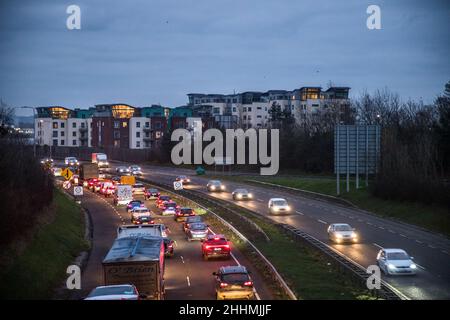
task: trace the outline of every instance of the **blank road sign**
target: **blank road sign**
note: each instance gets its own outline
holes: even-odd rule
[[[176,181],[172,184],[174,185],[174,190],[181,190],[183,189],[183,185],[181,181]]]

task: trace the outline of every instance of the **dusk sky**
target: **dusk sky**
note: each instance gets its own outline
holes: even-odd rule
[[[24,1],[0,0],[0,97],[11,106],[37,106],[56,105],[85,108],[101,103],[121,102],[140,107],[155,104],[174,107],[187,103],[187,93],[227,93],[276,89],[293,89],[309,85],[326,87],[330,80],[334,85],[351,87],[351,96],[358,96],[365,88],[369,91],[386,87],[400,94],[403,99],[422,99],[429,104],[443,89],[450,76],[450,1],[405,0],[401,1],[355,0],[279,0],[275,1],[247,0],[217,0],[61,1]],[[81,8],[81,30],[68,30],[66,26],[66,8],[73,3]],[[371,3],[381,6],[381,30],[368,30],[366,26],[367,8]],[[23,109],[18,115],[31,114]]]

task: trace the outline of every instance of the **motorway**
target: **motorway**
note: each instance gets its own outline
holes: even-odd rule
[[[378,217],[357,209],[350,208],[326,201],[316,200],[303,196],[277,190],[234,182],[224,181],[227,187],[227,192],[209,194],[206,189],[207,178],[196,176],[194,170],[179,168],[141,165],[144,178],[166,184],[171,185],[177,175],[188,175],[193,183],[185,189],[193,189],[221,199],[234,202],[231,197],[231,191],[239,187],[245,186],[254,196],[254,201],[241,202],[237,204],[260,214],[267,216],[277,222],[289,224],[308,233],[323,242],[328,244],[363,267],[376,264],[376,256],[380,248],[400,248],[405,250],[411,255],[418,266],[417,276],[383,276],[383,279],[398,290],[409,299],[450,299],[450,240],[444,237],[424,230],[414,226]],[[326,229],[330,223],[348,223],[356,229],[360,236],[360,243],[348,245],[331,244],[328,240]],[[269,216],[267,210],[268,200],[273,197],[284,197],[294,209],[293,214],[285,216]]]
[[[229,260],[217,259],[203,260],[201,254],[201,241],[188,242],[179,222],[175,222],[172,216],[159,216],[159,210],[155,205],[153,200],[145,201],[146,206],[152,211],[157,218],[156,222],[165,224],[169,231],[168,236],[175,242],[174,249],[174,257],[166,257],[165,280],[165,299],[172,300],[206,300],[215,299],[214,282],[213,272],[218,270],[221,266],[239,264],[244,265],[251,271],[257,299],[273,300],[272,294],[256,270],[240,252],[232,247],[233,258]],[[97,193],[85,189],[81,205],[89,211],[93,228],[93,244],[89,259],[85,268],[82,273],[81,283],[82,289],[74,293],[72,299],[81,299],[87,296],[92,289],[103,284],[102,262],[115,239],[117,227],[124,224],[130,224],[130,216],[124,207],[114,207],[112,197],[107,198]]]

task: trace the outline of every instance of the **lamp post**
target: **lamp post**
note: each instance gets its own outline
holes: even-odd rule
[[[33,153],[35,158],[36,156],[36,109],[35,107],[25,106],[20,107],[23,109],[32,109],[33,111],[33,123],[34,127],[33,138]]]

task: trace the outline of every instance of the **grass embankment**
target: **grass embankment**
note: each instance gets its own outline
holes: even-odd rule
[[[350,180],[350,192],[346,193],[346,184],[345,179],[341,179],[340,185],[341,195],[338,197],[349,201],[358,207],[383,217],[391,218],[418,226],[450,237],[450,215],[447,208],[441,206],[381,199],[373,196],[365,186],[365,181],[360,179],[360,188],[356,190],[355,179]],[[335,178],[321,176],[315,177],[298,177],[275,176],[271,177],[253,176],[217,176],[216,178],[220,179],[238,181],[244,182],[248,180],[255,180],[319,193],[332,196],[336,196],[336,182]],[[265,185],[258,184],[260,187]]]
[[[54,291],[63,281],[67,275],[66,269],[78,255],[82,251],[87,249],[88,245],[84,239],[84,217],[80,207],[55,188],[53,203],[50,210],[54,210],[54,216],[51,222],[43,226],[37,232],[22,254],[14,259],[13,263],[0,274],[0,290],[4,299],[49,299],[53,297]]]
[[[213,206],[209,208],[231,224],[257,247],[275,267],[295,293],[299,299],[369,299],[368,291],[364,289],[351,277],[341,271],[320,253],[295,240],[278,227],[257,217],[242,211],[239,207],[231,206],[233,210],[248,219],[243,219],[238,215],[224,210],[220,207]],[[276,299],[289,299],[275,283],[270,272],[257,253],[247,244],[211,214],[207,212],[204,216],[207,222],[215,232],[225,234],[232,242],[234,247],[240,250],[252,263],[264,279]],[[183,200],[183,205],[194,205]],[[264,233],[269,236],[270,242],[265,238]],[[260,229],[256,228],[249,220],[257,225]]]

